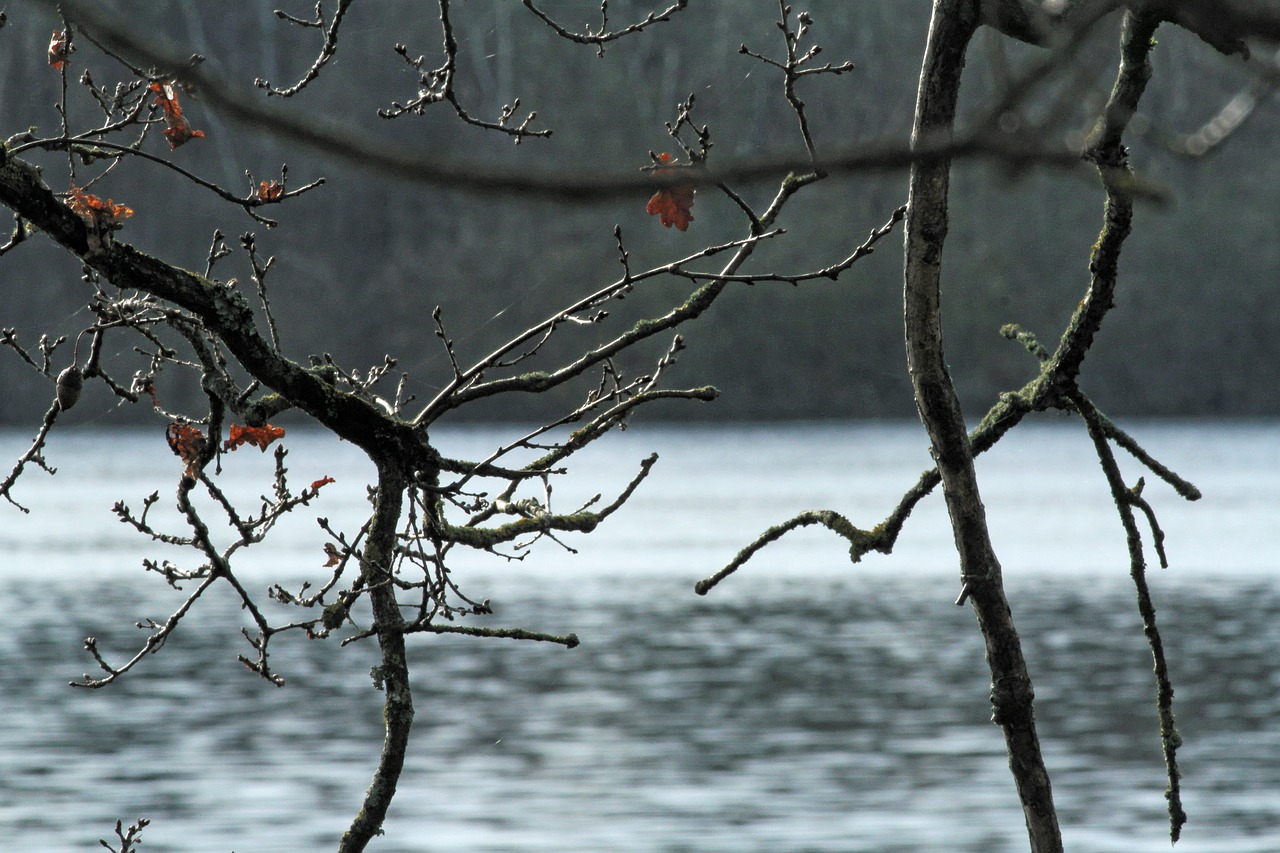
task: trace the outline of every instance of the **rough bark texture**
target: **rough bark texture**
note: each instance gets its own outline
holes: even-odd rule
[[[993,719],[1004,731],[1011,767],[1023,808],[1033,852],[1061,851],[1062,845],[1049,779],[1043,761],[1032,715],[1033,691],[1020,643],[1003,590],[1000,567],[991,544],[962,411],[945,362],[941,324],[940,293],[942,251],[947,231],[949,162],[937,161],[918,164],[911,172],[905,253],[904,314],[909,366],[920,415],[930,437],[961,562],[962,579],[984,637],[992,681]],[[912,144],[940,142],[951,135],[966,47],[980,21],[975,3],[964,0],[936,0],[921,74]]]
[[[373,837],[380,834],[402,770],[414,715],[403,630],[404,623],[390,578],[404,491],[407,485],[392,465],[380,464],[378,490],[373,519],[362,561],[362,581],[368,589],[381,655],[381,663],[374,671],[375,684],[384,691],[385,737],[380,759],[361,809],[339,845],[338,853],[357,853],[364,850]]]

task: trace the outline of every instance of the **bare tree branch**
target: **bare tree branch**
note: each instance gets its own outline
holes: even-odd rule
[[[323,40],[320,52],[312,65],[298,82],[284,89],[274,87],[265,79],[257,79],[254,84],[266,90],[268,95],[290,97],[298,93],[317,77],[325,65],[329,63],[336,54],[339,29],[346,13],[355,0],[338,0],[338,6],[331,20],[326,22],[323,10],[323,3],[318,1],[315,8],[315,17],[310,21],[298,18],[278,9],[275,14],[280,18],[305,28],[315,28],[323,31]]]
[[[727,163],[692,174],[613,173],[593,174],[584,170],[541,172],[525,167],[509,169],[448,159],[369,138],[367,134],[261,103],[208,68],[208,63],[191,64],[189,56],[157,34],[149,34],[145,40],[82,0],[64,0],[68,15],[116,50],[157,66],[166,74],[198,88],[207,104],[292,142],[331,154],[354,164],[415,182],[452,189],[566,200],[595,201],[641,193],[654,188],[692,182],[713,185],[723,182],[771,180],[816,169],[831,175],[907,169],[911,164],[963,157],[990,160],[1023,167],[1038,165],[1070,170],[1079,168],[1078,153],[1063,144],[987,132],[973,137],[960,136],[946,141],[924,140],[912,147],[892,138],[842,151],[832,151],[817,159],[786,154],[771,154]]]
[[[594,32],[588,27],[583,33],[575,32],[559,24],[543,11],[531,0],[521,0],[525,8],[562,38],[580,44],[597,46],[597,56],[603,57],[606,44],[632,34],[641,32],[656,23],[669,21],[673,15],[685,9],[689,0],[677,0],[662,11],[649,13],[643,20],[612,31],[608,25],[608,0],[602,0],[600,10],[601,19],[599,27]]]

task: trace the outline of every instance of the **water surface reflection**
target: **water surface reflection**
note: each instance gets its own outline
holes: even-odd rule
[[[760,432],[726,435],[716,453],[668,448],[677,465],[703,465],[696,493],[660,479],[632,516],[577,557],[555,556],[540,566],[478,566],[467,575],[496,603],[495,623],[582,636],[579,649],[446,637],[413,642],[418,731],[381,851],[591,851],[1023,851],[1025,836],[998,730],[988,722],[987,673],[971,613],[957,606],[947,534],[923,533],[898,556],[850,567],[827,539],[797,540],[703,599],[690,594],[690,583],[760,528],[757,519],[785,517],[788,489],[743,506],[740,452],[761,455]],[[210,853],[332,849],[363,793],[381,741],[380,695],[371,686],[372,645],[338,649],[334,641],[282,643],[275,662],[290,682],[275,690],[242,670],[238,604],[220,589],[136,675],[103,692],[72,691],[64,685],[90,665],[79,645],[90,634],[119,654],[140,641],[132,620],[165,616],[179,598],[136,570],[111,524],[89,529],[100,550],[55,552],[35,541],[5,549],[0,595],[8,610],[0,643],[0,833],[44,852],[95,849],[117,818],[150,817],[145,849]],[[1008,457],[984,463],[1015,610],[1036,682],[1038,719],[1069,849],[1087,851],[1168,850],[1152,669],[1124,569],[1123,547],[1104,535],[1071,547],[1064,528],[1090,523],[1087,513],[1043,513],[1076,500],[1078,457],[1065,453],[1023,515],[1001,497],[1022,471],[1016,444]],[[1178,851],[1280,850],[1280,583],[1256,567],[1272,560],[1239,536],[1222,551],[1246,569],[1207,563],[1186,539],[1171,546],[1176,568],[1152,576],[1175,682],[1188,824]],[[1242,530],[1275,523],[1274,484],[1255,473],[1276,437],[1207,473],[1228,484],[1253,467],[1253,504],[1231,493]],[[830,441],[800,484],[830,504],[841,497],[824,461],[851,441],[837,429],[775,438],[788,465]],[[285,562],[315,549],[313,520],[267,556]],[[672,509],[700,498],[711,515],[707,537]],[[901,463],[875,475],[897,486],[916,472],[915,438]],[[600,459],[595,474],[625,480],[635,454]],[[1070,443],[1054,432],[1024,450],[1042,461]],[[354,462],[326,459],[327,472],[355,479]],[[120,571],[77,570],[90,559],[130,564]],[[12,545],[21,527],[7,517],[0,538]],[[105,476],[98,494],[134,487]],[[1035,534],[1043,551],[1022,550]],[[311,464],[300,445],[296,468]],[[269,574],[246,568],[251,583]]]

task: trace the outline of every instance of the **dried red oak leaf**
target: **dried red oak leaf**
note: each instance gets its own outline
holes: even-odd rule
[[[270,181],[260,181],[259,186],[255,192],[255,196],[262,201],[274,201],[278,199],[283,195],[284,187],[279,181],[272,180]]]
[[[193,130],[183,113],[178,100],[177,90],[173,83],[152,82],[148,88],[158,94],[154,102],[162,107],[167,128],[163,132],[172,150],[193,138],[204,138],[204,131]]]
[[[260,427],[251,427],[238,424],[232,424],[229,429],[229,438],[224,444],[224,450],[234,450],[245,443],[258,447],[263,453],[271,443],[285,435],[285,429],[268,424]]]
[[[110,198],[105,201],[71,184],[67,203],[71,210],[85,218],[96,228],[103,230],[119,226],[123,219],[133,216],[134,211],[125,205],[117,204]]]
[[[201,131],[191,129],[185,118],[178,124],[169,126],[162,131],[170,145],[172,151],[183,144],[193,138],[201,138],[206,135]]]
[[[166,429],[166,438],[172,451],[182,459],[187,465],[185,472],[187,476],[195,478],[199,466],[202,448],[205,438],[201,430],[189,424],[178,422],[171,422]]]
[[[139,393],[145,394],[149,397],[154,408],[159,410],[161,407],[155,388],[154,381],[147,380],[137,389]]]
[[[682,232],[687,230],[690,222],[694,219],[691,210],[696,190],[696,186],[682,184],[660,190],[652,196],[646,207],[647,214],[659,216],[661,224],[665,227],[675,227]],[[668,163],[672,161],[672,156],[664,151],[658,158],[661,163]],[[659,174],[673,170],[657,169],[654,174]]]
[[[69,60],[69,55],[74,49],[67,31],[63,30],[55,30],[52,35],[48,48],[48,64],[56,70],[61,70]]]

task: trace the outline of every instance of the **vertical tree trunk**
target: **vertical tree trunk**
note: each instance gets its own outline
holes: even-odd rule
[[[941,478],[961,565],[963,588],[972,604],[985,641],[992,682],[993,721],[1002,727],[1033,850],[1042,853],[1062,850],[1060,830],[1034,724],[1032,686],[1002,584],[1001,569],[992,549],[963,415],[944,358],[940,304],[941,259],[948,226],[949,161],[941,159],[917,163],[911,173],[905,249],[904,315],[909,367],[919,413],[929,435]],[[935,0],[919,87],[912,142],[914,146],[945,140],[951,136],[966,48],[979,22],[974,0]]]
[[[376,677],[384,693],[385,739],[379,762],[359,813],[341,840],[338,853],[360,853],[375,835],[379,835],[402,770],[414,713],[402,629],[403,622],[393,585],[386,580],[392,566],[405,484],[393,465],[379,464],[379,480],[374,512],[361,563],[363,584],[367,589],[381,653],[381,663],[376,669]]]

